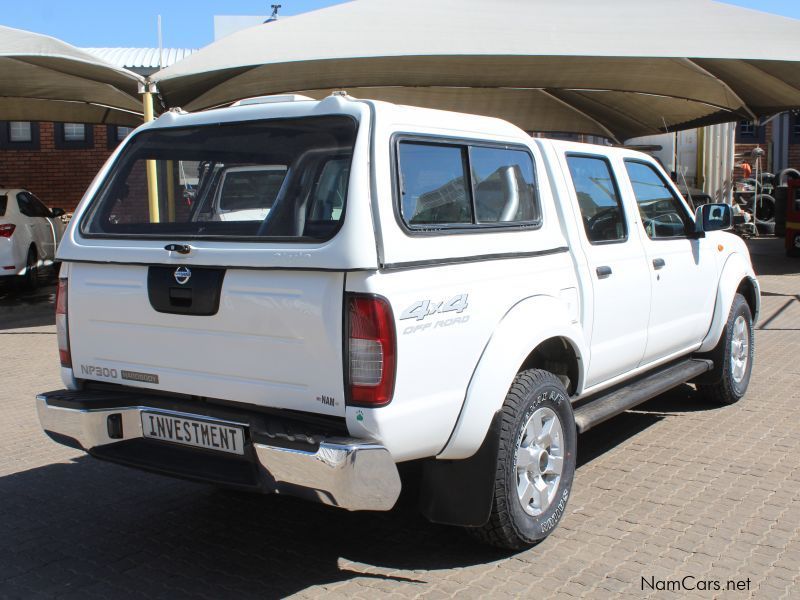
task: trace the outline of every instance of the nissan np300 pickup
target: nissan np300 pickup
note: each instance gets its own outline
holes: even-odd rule
[[[759,311],[759,289],[744,242],[730,234],[731,207],[709,203],[692,212],[656,161],[631,150],[532,138],[513,125],[496,119],[334,96],[318,101],[273,98],[195,114],[172,111],[139,129],[114,153],[86,194],[57,253],[62,264],[57,298],[57,329],[64,389],[38,395],[40,423],[51,438],[106,461],[234,487],[295,495],[352,510],[390,510],[402,489],[397,464],[419,461],[421,511],[432,521],[464,526],[488,543],[516,549],[546,538],[562,517],[572,488],[578,433],[687,380],[720,404],[736,402],[746,392],[754,358],[753,327]]]

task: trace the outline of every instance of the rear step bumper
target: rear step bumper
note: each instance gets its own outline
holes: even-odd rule
[[[174,402],[162,402],[144,395],[121,394],[119,400],[110,400],[111,394],[105,393],[95,402],[96,392],[74,392],[64,390],[37,395],[37,410],[42,429],[56,442],[85,451],[98,458],[146,470],[179,477],[296,496],[350,510],[390,510],[400,494],[401,483],[395,463],[386,447],[366,440],[337,436],[324,437],[316,432],[307,435],[274,435],[274,422],[264,428],[273,432],[255,431],[259,418],[253,420],[232,418],[230,410],[192,410],[191,405],[176,407]],[[178,418],[217,422],[245,427],[245,454],[237,456],[145,438],[141,418],[142,412],[163,414]]]

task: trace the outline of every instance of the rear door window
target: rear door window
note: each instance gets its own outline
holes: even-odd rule
[[[40,200],[37,197],[30,193],[27,194],[30,200],[31,205],[36,216],[48,218],[52,216],[51,210]]]
[[[28,217],[50,217],[50,212],[37,198],[26,192],[21,192],[17,194],[17,202],[20,213]]]
[[[326,116],[173,128],[158,128],[142,131],[129,141],[81,222],[81,233],[88,237],[142,237],[160,239],[210,239],[229,238],[259,240],[273,238],[283,241],[324,241],[335,234],[344,215],[348,182],[341,174],[348,174],[357,132],[356,120],[346,116]],[[340,166],[335,184],[326,181],[332,160]]]

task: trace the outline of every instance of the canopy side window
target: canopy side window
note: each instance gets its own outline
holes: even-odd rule
[[[397,188],[398,194],[397,210],[403,225],[411,232],[438,232],[473,231],[481,229],[501,227],[536,227],[542,223],[538,198],[533,158],[528,150],[490,145],[421,139],[400,139],[396,147]]]

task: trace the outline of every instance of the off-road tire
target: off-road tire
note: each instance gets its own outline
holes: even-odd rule
[[[467,528],[471,534],[484,543],[506,549],[519,549],[532,546],[546,538],[555,528],[564,513],[574,477],[577,435],[569,394],[560,380],[550,372],[533,369],[520,372],[516,377],[507,395],[501,410],[501,418],[495,421],[496,432],[489,433],[499,435],[499,444],[492,507],[488,522],[481,527]],[[524,430],[531,416],[542,407],[551,409],[559,419],[563,434],[561,441],[563,457],[561,477],[550,505],[539,516],[532,516],[525,511],[517,492],[517,450],[524,434]]]
[[[727,322],[717,346],[706,356],[714,361],[714,367],[712,371],[702,378],[702,382],[697,385],[698,391],[709,401],[722,405],[734,404],[742,398],[746,392],[752,372],[754,353],[754,330],[751,310],[744,297],[737,293],[734,297]],[[739,318],[743,318],[745,323],[745,331],[747,335],[747,360],[743,376],[737,381],[734,375],[734,359],[733,359],[736,323]]]
[[[754,199],[754,203],[751,207],[751,211],[754,207],[756,211],[755,225],[759,234],[766,235],[774,235],[776,223],[775,217],[777,208],[777,200],[772,196],[765,193],[761,193]],[[767,219],[761,217],[762,213],[766,213]]]
[[[39,277],[37,261],[37,254],[35,248],[31,246],[28,252],[26,262],[26,271],[22,283],[23,289],[30,291],[35,290],[39,284]]]

